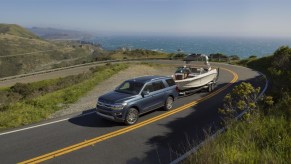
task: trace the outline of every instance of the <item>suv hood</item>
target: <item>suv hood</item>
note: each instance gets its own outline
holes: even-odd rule
[[[117,92],[115,91],[111,91],[113,92],[110,92],[104,95],[100,96],[98,100],[105,103],[112,104],[116,103],[120,103],[124,102],[124,101],[132,98],[136,96],[137,95],[133,95],[124,93]]]

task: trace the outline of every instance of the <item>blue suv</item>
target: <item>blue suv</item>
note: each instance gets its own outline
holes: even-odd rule
[[[128,125],[131,125],[136,123],[140,115],[158,108],[162,107],[166,110],[172,109],[174,100],[178,97],[177,87],[174,81],[171,77],[157,76],[146,76],[142,77],[139,77],[125,81],[113,91],[99,97],[96,106],[97,114],[104,118],[119,122],[123,122]]]

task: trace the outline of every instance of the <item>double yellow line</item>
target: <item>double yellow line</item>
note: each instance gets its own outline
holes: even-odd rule
[[[154,117],[144,121],[131,126],[126,127],[103,135],[98,137],[75,144],[52,152],[21,162],[20,163],[20,164],[33,163],[38,163],[57,157],[71,152],[88,146],[93,145],[97,143],[117,136],[134,130],[149,124],[167,117],[174,114],[182,111],[197,104],[210,98],[216,95],[226,89],[238,80],[238,75],[234,72],[230,70],[225,68],[220,68],[230,72],[233,76],[233,78],[228,84],[212,93],[208,95],[190,103],[189,103],[177,108],[170,111]]]

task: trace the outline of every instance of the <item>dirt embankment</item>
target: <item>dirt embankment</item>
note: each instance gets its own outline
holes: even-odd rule
[[[75,103],[70,105],[68,108],[59,111],[53,114],[51,117],[52,118],[58,117],[70,114],[84,111],[89,110],[95,108],[97,98],[107,92],[111,91],[121,83],[126,80],[131,78],[148,75],[156,75],[171,76],[175,70],[175,67],[152,67],[145,65],[131,65],[130,68],[120,72],[119,73],[104,81],[97,85],[93,90],[88,93]]]

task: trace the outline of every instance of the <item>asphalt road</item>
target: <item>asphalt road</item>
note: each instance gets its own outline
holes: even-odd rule
[[[260,83],[261,75],[254,71],[246,68],[221,64],[215,64],[221,68],[220,77],[214,91],[210,94],[206,92],[201,92],[184,97],[179,98],[175,103],[174,110],[167,112],[159,109],[140,117],[139,123],[133,126],[127,126],[102,119],[91,110],[83,112],[83,115],[72,115],[52,120],[48,120],[37,124],[23,127],[9,131],[0,133],[0,155],[1,163],[33,162],[56,163],[157,163],[168,163],[176,158],[200,142],[205,138],[205,133],[211,133],[220,128],[221,118],[216,110],[221,107],[223,98],[234,86],[243,81],[247,81],[263,89],[264,83]],[[40,126],[34,128],[22,130],[33,126]],[[47,123],[49,125],[41,125]],[[52,123],[54,121],[58,122]]]

